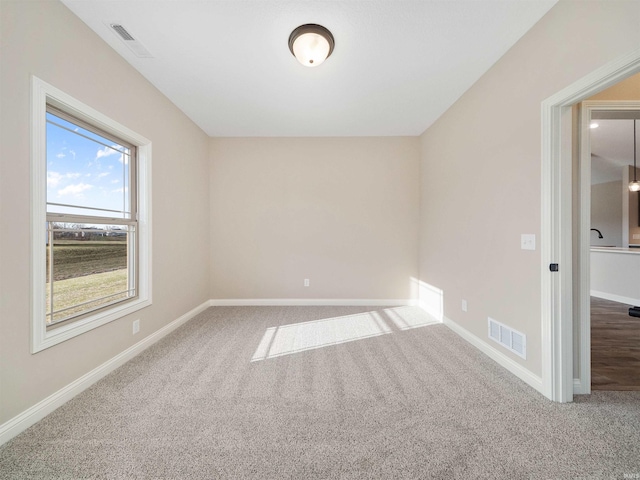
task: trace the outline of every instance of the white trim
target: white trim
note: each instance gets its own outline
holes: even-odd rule
[[[629,297],[609,293],[595,290],[590,290],[590,294],[591,296],[603,299],[634,306],[640,306],[640,299],[636,299]]]
[[[590,394],[591,392],[591,388],[590,384],[587,384],[584,382],[579,378],[574,378],[573,383],[573,394],[575,395],[586,394]]]
[[[87,373],[38,403],[0,426],[0,446],[33,425],[65,403],[149,347],[209,307],[209,300],[200,305],[140,341],[96,368]]]
[[[444,318],[444,324],[453,331],[493,360],[540,393],[544,394],[542,379],[511,358],[495,348],[446,316]]]
[[[418,301],[409,299],[303,299],[281,298],[275,298],[271,299],[210,299],[210,306],[416,306]]]
[[[31,134],[31,263],[30,267],[31,301],[31,352],[36,353],[80,334],[146,307],[152,304],[151,246],[151,142],[147,139],[36,77],[32,75]],[[138,256],[138,299],[118,305],[68,325],[47,331],[44,319],[46,314],[45,297],[45,262],[46,254],[43,241],[46,234],[46,173],[44,168],[46,157],[46,108],[47,102],[85,121],[90,122],[106,132],[111,133],[138,147]]]
[[[590,299],[589,295],[591,279],[590,271],[591,199],[591,146],[590,135],[591,111],[589,107],[589,102],[582,102],[578,128],[574,128],[574,132],[579,131],[580,149],[580,157],[578,161],[578,219],[577,264],[575,268],[577,291],[573,291],[576,309],[574,317],[579,325],[578,352],[573,352],[573,360],[579,357],[579,392],[583,394],[589,394],[591,383],[591,344],[590,307]],[[573,392],[576,393],[575,378]]]
[[[571,224],[572,220],[571,201],[572,192],[570,134],[570,124],[571,106],[640,71],[640,48],[610,62],[545,100],[541,103],[542,129],[541,243],[541,304],[542,326],[542,376],[544,384],[543,394],[554,401],[567,402],[572,400],[574,387],[573,376],[572,303],[572,247]],[[558,263],[561,267],[557,273],[549,272],[549,263]]]

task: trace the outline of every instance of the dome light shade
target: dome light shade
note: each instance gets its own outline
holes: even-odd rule
[[[291,52],[301,64],[311,68],[320,65],[332,54],[335,44],[334,38],[330,31],[321,25],[313,24],[305,24],[294,29],[289,38],[289,48]]]
[[[637,192],[640,191],[640,181],[633,181],[629,183],[629,190],[633,192]]]

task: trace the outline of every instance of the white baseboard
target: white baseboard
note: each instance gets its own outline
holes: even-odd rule
[[[274,299],[210,299],[210,306],[398,306],[417,305],[417,301],[409,299],[305,299],[278,298]]]
[[[0,426],[0,445],[5,443],[34,424],[114,370],[134,357],[210,306],[210,301],[207,301],[145,338],[96,368],[82,376],[43,400],[39,402]]]
[[[640,299],[635,299],[631,297],[622,296],[605,292],[598,291],[594,290],[591,290],[590,293],[591,296],[620,303],[637,306],[640,305]]]
[[[573,389],[574,396],[575,395],[586,394],[590,394],[591,390],[590,386],[584,385],[581,379],[579,378],[574,378]]]
[[[492,359],[539,392],[544,395],[543,390],[543,383],[541,377],[537,376],[515,361],[486,342],[445,316],[444,319],[444,324],[452,330]]]

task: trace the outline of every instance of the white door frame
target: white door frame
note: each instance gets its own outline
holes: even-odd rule
[[[577,297],[578,310],[573,317],[580,322],[580,337],[578,341],[579,351],[574,353],[573,358],[579,357],[580,363],[579,377],[574,380],[574,394],[591,394],[591,327],[590,304],[590,249],[591,207],[591,146],[589,128],[593,111],[635,111],[640,110],[640,101],[586,101],[582,102],[580,128],[580,161],[579,165],[580,175],[579,223],[578,286],[578,291],[574,293]]]
[[[640,71],[640,48],[607,64],[550,97],[542,102],[542,180],[541,264],[542,362],[543,394],[554,401],[561,402],[572,402],[574,393],[573,358],[572,225],[572,106]],[[560,265],[558,272],[550,272],[549,267],[553,263]]]

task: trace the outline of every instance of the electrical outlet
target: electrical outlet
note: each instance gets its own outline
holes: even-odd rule
[[[133,333],[134,335],[138,333],[140,330],[140,320],[138,319],[134,321],[133,322]]]
[[[462,311],[467,312],[468,305],[466,300],[462,300],[461,305]]]
[[[304,279],[304,287],[308,287],[310,286],[310,282],[309,279]]]

